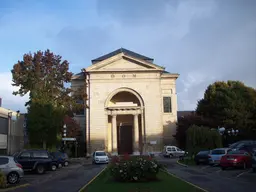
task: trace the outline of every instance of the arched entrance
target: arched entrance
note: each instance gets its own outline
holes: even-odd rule
[[[120,88],[111,93],[105,103],[105,108],[107,112],[108,118],[108,137],[107,135],[108,145],[107,143],[108,152],[116,154],[116,153],[121,154],[127,153],[130,154],[139,154],[142,150],[142,143],[144,132],[144,115],[143,111],[144,107],[144,103],[141,97],[138,93],[131,89],[127,88]]]

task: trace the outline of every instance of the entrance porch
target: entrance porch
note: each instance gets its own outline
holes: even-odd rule
[[[107,109],[108,121],[108,129],[107,146],[108,152],[114,155],[123,154],[127,153],[130,154],[138,155],[142,153],[142,149],[143,131],[144,127],[142,121],[143,114],[140,107],[123,107],[119,108],[115,107],[111,107]]]

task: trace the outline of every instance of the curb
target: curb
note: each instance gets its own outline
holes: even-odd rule
[[[90,184],[104,171],[105,171],[107,167],[106,167],[102,170],[95,176],[86,184],[77,192],[81,192]]]
[[[166,170],[163,170],[164,172],[172,176],[173,177],[174,177],[192,186],[204,192],[210,192],[208,191],[207,190],[200,187],[194,184],[183,179],[179,177],[174,174],[173,174]]]
[[[27,183],[25,184],[24,184],[17,186],[12,187],[4,189],[0,189],[0,192],[4,192],[13,190],[21,188],[26,187],[30,185],[31,184]]]
[[[189,166],[180,162],[179,161],[178,159],[177,161],[175,162],[181,166],[186,167],[187,167]]]

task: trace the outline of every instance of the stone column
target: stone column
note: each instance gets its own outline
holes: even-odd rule
[[[117,155],[117,128],[116,119],[116,115],[112,115],[112,153],[113,155]]]
[[[134,140],[133,151],[134,155],[139,155],[139,150],[140,152],[139,147],[139,131],[138,118],[138,114],[134,114]]]

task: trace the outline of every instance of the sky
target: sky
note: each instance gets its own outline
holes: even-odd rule
[[[24,103],[28,100],[28,96],[21,97],[12,95],[13,90],[18,89],[12,86],[12,78],[10,70],[17,61],[22,59],[23,54],[36,51],[49,49],[70,62],[70,70],[74,73],[80,72],[81,68],[88,67],[93,59],[122,47],[155,59],[155,63],[161,66],[165,66],[167,71],[181,74],[177,81],[178,110],[195,110],[198,100],[202,98],[205,90],[209,84],[221,80],[239,80],[256,89],[256,0],[121,0],[67,0],[0,0],[0,95],[3,107],[15,110],[25,111]]]

